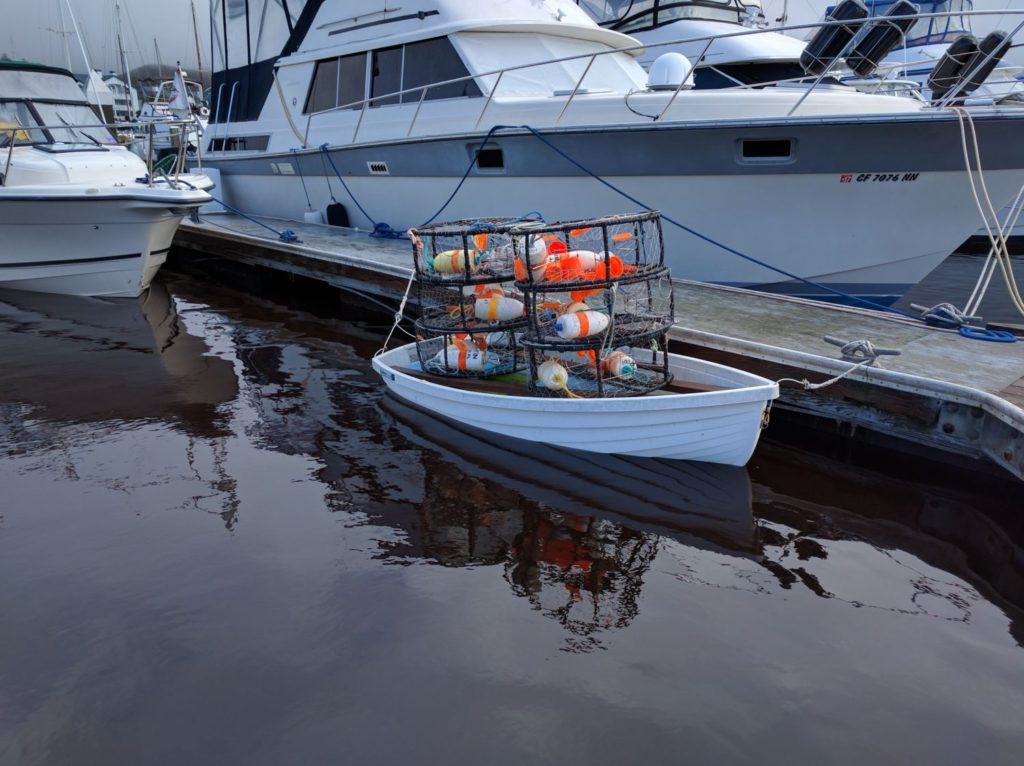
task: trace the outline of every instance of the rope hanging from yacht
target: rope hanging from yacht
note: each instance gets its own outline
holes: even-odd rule
[[[1000,222],[988,192],[984,177],[975,125],[969,110],[961,106],[949,107],[957,117],[961,135],[962,147],[970,188],[990,242],[991,249],[978,282],[968,302],[968,309],[975,312],[986,290],[995,266],[990,266],[990,259],[1001,269],[1011,300],[1018,312],[1024,315],[1024,299],[1016,282],[1007,245],[1006,231]],[[1006,222],[1012,228],[1020,214],[1021,197],[1024,193],[1023,187],[1015,201]],[[977,168],[975,172],[971,162],[972,152]],[[974,179],[977,172],[977,183]]]

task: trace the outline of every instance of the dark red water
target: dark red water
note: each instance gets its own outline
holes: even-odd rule
[[[631,764],[1019,764],[1024,747],[1024,526],[1019,486],[963,479],[885,454],[849,459],[843,445],[785,444],[768,431],[748,469],[596,457],[489,437],[438,420],[385,395],[367,360],[382,340],[381,328],[326,319],[180,277],[154,289],[142,305],[5,293],[0,303],[0,764],[310,764],[314,763]]]

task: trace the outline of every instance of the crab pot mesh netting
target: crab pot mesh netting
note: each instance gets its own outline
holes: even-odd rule
[[[551,224],[527,223],[513,227],[514,267],[516,279],[522,289],[551,290],[569,290],[593,284],[605,284],[615,281],[623,282],[646,278],[664,268],[664,244],[660,216],[657,211]]]
[[[642,395],[663,387],[672,381],[668,366],[668,358],[665,352],[666,336],[651,339],[647,347],[614,347],[561,351],[530,346],[527,350],[530,372],[530,389],[532,394],[540,396],[570,398],[604,398]]]
[[[567,292],[541,291],[526,291],[525,298],[529,326],[528,339],[533,345],[543,345],[563,350],[635,344],[665,332],[674,322],[674,293],[668,269],[662,269],[646,278],[623,283],[613,282],[606,286],[581,287]]]
[[[408,230],[413,247],[414,265],[418,282],[454,285],[509,282],[514,279],[514,251],[511,232],[514,224],[522,223],[521,219],[478,219],[435,224]]]
[[[485,377],[516,372],[526,367],[525,357],[518,334],[512,330],[482,331],[435,332],[417,322],[417,335],[416,348],[421,368],[426,372],[449,377]]]
[[[442,284],[434,282],[420,282],[417,289],[420,307],[421,323],[425,328],[433,331],[494,330],[512,329],[526,326],[525,305],[522,294],[517,291],[511,282],[502,283],[496,282],[473,284]]]

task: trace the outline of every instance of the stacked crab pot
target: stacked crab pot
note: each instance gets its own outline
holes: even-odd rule
[[[527,323],[523,298],[514,286],[514,249],[511,232],[513,222],[505,219],[445,222],[411,230],[418,295],[421,315],[416,324],[418,357],[423,371],[454,377],[484,377],[514,372],[522,368],[524,360],[518,337]]]
[[[521,224],[512,228],[515,286],[523,296],[528,324],[521,341],[529,364],[531,392],[535,395],[574,398],[637,396],[659,389],[671,381],[666,353],[667,331],[675,319],[671,277],[664,263],[664,245],[659,213],[651,212],[551,224]]]

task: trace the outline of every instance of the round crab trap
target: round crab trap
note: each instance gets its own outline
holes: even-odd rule
[[[522,223],[521,219],[496,218],[467,220],[433,224],[408,230],[412,242],[417,282],[453,285],[467,285],[507,282],[514,280],[514,252],[511,231],[515,223]]]
[[[485,377],[517,372],[525,368],[526,364],[519,336],[514,330],[456,331],[435,332],[417,320],[416,327],[417,333],[416,350],[422,371],[449,377]]]
[[[522,290],[571,291],[593,286],[643,280],[664,269],[664,242],[660,213],[648,212],[550,224],[529,222],[513,226],[514,271],[517,284]]]
[[[526,343],[530,375],[530,392],[537,396],[572,398],[608,398],[644,395],[667,385],[672,379],[665,350],[667,339],[664,334],[650,339],[648,346],[601,347],[571,351],[559,351]]]
[[[674,292],[668,268],[661,268],[647,274],[643,279],[577,288],[568,292],[526,289],[524,297],[529,324],[528,340],[533,344],[564,350],[572,350],[637,344],[664,333],[674,322]]]
[[[523,296],[514,289],[513,283],[488,282],[475,284],[444,284],[433,282],[420,282],[417,289],[420,309],[421,323],[425,329],[438,332],[475,330],[480,331],[510,330],[524,327],[527,321]]]

